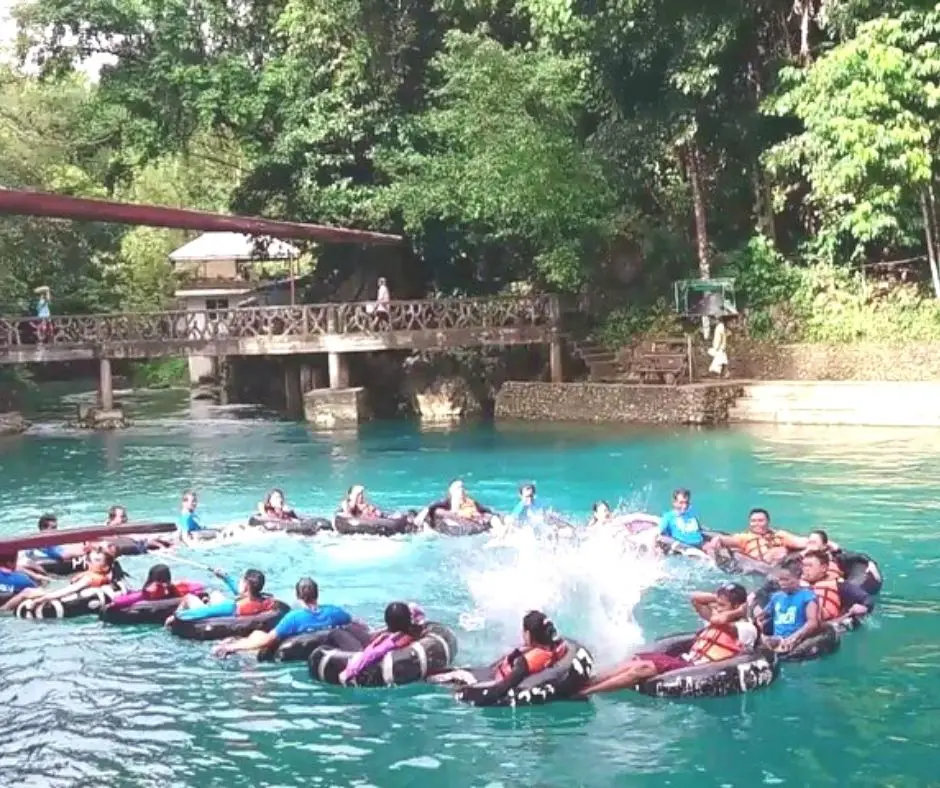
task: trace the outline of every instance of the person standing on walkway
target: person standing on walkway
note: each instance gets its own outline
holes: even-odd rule
[[[37,323],[36,332],[38,341],[42,343],[48,340],[51,336],[51,291],[49,287],[45,286],[41,286],[35,290],[39,296],[36,309]]]
[[[376,314],[386,320],[390,318],[389,308],[390,294],[385,277],[379,277],[377,284],[377,298],[375,308]]]
[[[712,341],[712,345],[708,352],[712,358],[712,362],[709,368],[709,373],[723,377],[726,375],[729,361],[727,354],[727,315],[722,315],[716,318]]]

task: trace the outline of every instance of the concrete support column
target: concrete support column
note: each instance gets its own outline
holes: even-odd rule
[[[285,408],[288,413],[296,415],[303,412],[303,400],[301,384],[301,371],[300,366],[290,360],[286,360],[284,364],[284,378]]]
[[[555,335],[550,342],[550,375],[552,383],[559,383],[564,382],[563,359],[563,351],[564,345],[562,337]]]
[[[349,377],[348,360],[344,354],[336,352],[330,352],[328,355],[329,379],[329,384],[331,389],[344,389],[349,387]]]
[[[317,388],[316,371],[310,363],[302,363],[300,367],[300,382],[301,392],[304,394]]]
[[[99,376],[98,405],[101,410],[112,410],[114,406],[112,374],[110,359],[102,358],[99,363]]]

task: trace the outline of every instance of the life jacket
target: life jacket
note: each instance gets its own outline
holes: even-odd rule
[[[842,570],[835,561],[831,561],[827,571],[827,579],[838,580],[840,581],[844,579],[844,574]]]
[[[95,572],[90,569],[75,575],[70,578],[70,583],[75,583],[83,579],[88,578],[90,582],[88,584],[89,587],[96,588],[112,585],[112,577],[110,569],[104,573]]]
[[[467,519],[477,519],[479,516],[479,510],[475,501],[468,496],[464,496],[462,503],[454,513],[460,517]]]
[[[202,584],[185,581],[168,584],[164,583],[151,583],[142,590],[144,597],[148,600],[154,601],[175,598],[180,598],[202,589]]]
[[[243,598],[236,601],[236,616],[251,616],[270,611],[274,606],[275,600],[269,596],[264,596],[258,599]]]
[[[814,592],[819,606],[820,616],[823,621],[831,620],[840,617],[842,610],[842,605],[839,590],[840,580],[827,578],[812,584],[802,582],[803,587],[808,587]]]
[[[751,558],[762,561],[767,561],[766,556],[773,550],[785,546],[783,537],[773,531],[759,535],[750,531],[745,533],[739,543],[739,550],[745,555]]]
[[[737,638],[732,629],[709,625],[698,632],[689,652],[688,657],[691,662],[699,664],[719,662],[735,656],[743,652],[743,646]]]
[[[518,652],[526,662],[530,676],[542,672],[559,661],[567,651],[567,644],[563,641],[553,648],[542,646],[527,647]],[[501,660],[496,669],[496,677],[500,680],[506,679],[512,672],[513,664],[509,659],[509,655]]]

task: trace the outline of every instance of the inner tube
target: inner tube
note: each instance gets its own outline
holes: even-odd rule
[[[281,520],[254,515],[248,519],[248,526],[262,527],[266,530],[306,536],[312,536],[323,530],[331,529],[330,521],[325,518],[304,518],[285,520]]]
[[[141,601],[129,606],[115,606],[110,604],[102,608],[99,612],[99,617],[103,622],[122,625],[137,624],[152,624],[163,625],[169,617],[174,614],[182,601],[184,597],[172,597],[167,599]],[[209,596],[201,594],[199,596],[205,601]]]
[[[487,681],[461,687],[455,694],[456,699],[473,705],[520,706],[542,705],[553,701],[568,699],[584,688],[593,673],[594,659],[587,649],[575,641],[567,639],[567,652],[556,664],[527,678],[494,701],[490,700],[489,693],[495,681]]]
[[[848,551],[842,551],[836,554],[835,559],[843,573],[845,581],[861,587],[865,592],[872,596],[878,595],[883,586],[883,576],[879,566],[866,554]],[[877,573],[877,576],[868,571],[869,564],[873,564]]]
[[[839,628],[830,624],[824,624],[819,632],[802,640],[795,648],[788,652],[779,655],[780,661],[792,662],[807,661],[831,654],[838,650],[841,644]]]
[[[258,661],[296,661],[307,660],[316,649],[322,646],[352,652],[360,651],[370,642],[371,636],[368,628],[364,623],[355,621],[345,626],[305,633],[288,638],[274,646],[259,650],[257,657]]]
[[[229,637],[243,637],[255,631],[270,631],[290,609],[288,605],[276,599],[275,607],[271,610],[252,616],[231,616],[192,620],[175,619],[170,626],[171,633],[185,639],[205,641],[222,639]]]
[[[337,513],[334,518],[334,527],[337,532],[344,535],[364,535],[389,536],[409,533],[415,530],[413,518],[406,514],[396,514],[388,517],[370,518],[356,518]]]
[[[31,565],[48,574],[56,576],[67,576],[87,569],[86,554],[82,554],[66,559],[54,559],[42,558],[30,561]],[[109,546],[118,557],[123,556],[138,555],[146,553],[148,549],[147,543],[130,537],[124,536],[103,540],[103,543]]]
[[[123,590],[110,586],[93,588],[86,588],[62,598],[49,601],[25,600],[16,608],[15,614],[18,618],[27,619],[57,619],[68,618],[98,612]]]
[[[456,537],[477,535],[492,530],[492,515],[484,515],[477,519],[464,518],[449,512],[438,511],[430,524],[432,529],[444,535]]]
[[[427,623],[425,635],[408,646],[390,652],[380,661],[364,669],[355,680],[354,685],[361,687],[373,687],[409,684],[424,679],[430,674],[440,672],[450,667],[458,649],[456,637],[448,628],[438,623]],[[308,663],[310,674],[314,680],[335,684],[341,684],[339,677],[351,659],[357,652],[325,646],[313,650]]]
[[[689,666],[657,675],[638,684],[636,690],[645,695],[668,698],[717,697],[749,692],[768,686],[775,680],[779,672],[779,662],[776,654],[770,649],[759,649],[718,662]],[[642,650],[649,652],[664,653],[674,656],[680,656],[690,650],[697,633],[680,633],[657,640]]]
[[[205,542],[220,539],[223,535],[223,531],[219,529],[205,528],[201,528],[201,529],[189,532],[184,538],[188,541],[193,542]]]

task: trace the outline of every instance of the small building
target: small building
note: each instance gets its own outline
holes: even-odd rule
[[[206,313],[202,320],[212,320],[218,313],[249,302],[254,306],[290,303],[284,298],[290,294],[289,284],[294,275],[292,262],[301,254],[297,248],[279,239],[258,239],[252,236],[233,232],[209,232],[203,234],[171,253],[169,258],[175,272],[181,276],[181,282],[174,295],[185,310]],[[205,379],[215,379],[219,370],[213,357],[189,356],[190,381],[194,384]]]

